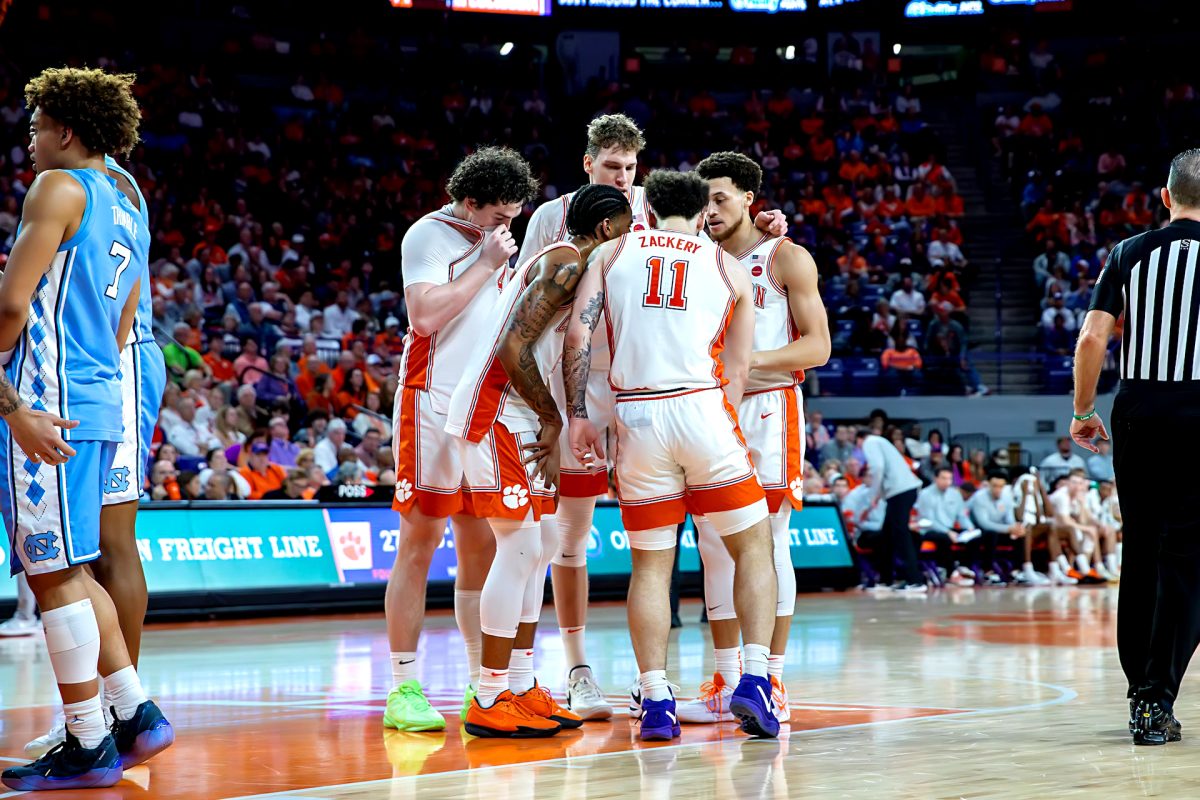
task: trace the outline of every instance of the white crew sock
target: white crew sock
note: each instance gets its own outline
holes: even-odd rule
[[[135,668],[130,665],[103,678],[102,689],[105,708],[115,708],[116,719],[127,720],[132,718],[141,704],[146,702],[147,698]]]
[[[768,670],[769,646],[755,644],[745,644],[743,648],[744,652],[744,670],[745,674],[763,678],[767,678],[769,674]]]
[[[476,699],[480,706],[486,708],[494,704],[498,696],[509,689],[509,669],[499,670],[483,667],[480,670]]]
[[[481,590],[463,590],[455,589],[454,596],[455,617],[465,647],[470,684],[474,687],[478,685],[480,670],[480,661],[482,649],[482,636],[480,626],[480,606]]]
[[[715,671],[720,673],[727,683],[735,685],[740,678],[742,673],[741,649],[737,646],[729,648],[714,648],[714,659]]]
[[[577,667],[586,665],[585,626],[565,628],[559,628],[561,640],[563,644],[565,657],[569,672]]]
[[[1090,561],[1084,554],[1077,555],[1075,560],[1076,566],[1080,573],[1087,575],[1091,569]]]
[[[781,684],[785,663],[785,654],[769,654],[767,666],[769,676],[776,678]]]
[[[98,693],[95,697],[76,703],[64,704],[64,708],[67,730],[79,740],[82,747],[89,749],[97,747],[109,733],[104,724],[104,719],[101,709],[101,698]]]
[[[1118,568],[1122,565],[1123,547],[1123,542],[1116,542],[1116,556]]]
[[[671,699],[671,692],[665,670],[652,670],[639,674],[639,685],[644,699],[658,701]]]
[[[1023,575],[1027,576],[1031,576],[1037,573],[1032,562],[1024,562],[1022,566],[1022,571]]]
[[[1114,574],[1119,573],[1119,568],[1117,558],[1115,554],[1110,554],[1104,557],[1104,562],[1108,571]]]
[[[1065,554],[1061,554],[1057,557],[1056,562],[1063,574],[1069,573],[1071,567],[1070,563]]]
[[[1054,579],[1058,580],[1062,580],[1066,578],[1066,574],[1063,570],[1060,564],[1056,561],[1051,561],[1049,564],[1049,576]]]
[[[523,693],[533,688],[535,684],[533,665],[534,649],[514,648],[510,657],[508,676],[509,689],[516,694]]]
[[[407,652],[391,652],[390,657],[393,680],[393,687],[397,687],[408,681],[418,679],[417,652],[411,650]]]

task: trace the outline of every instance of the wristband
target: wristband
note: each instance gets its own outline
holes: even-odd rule
[[[1096,416],[1096,411],[1094,407],[1093,410],[1088,413],[1084,415],[1073,414],[1073,419],[1077,421],[1087,421]]]

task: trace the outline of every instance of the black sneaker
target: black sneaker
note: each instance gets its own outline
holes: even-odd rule
[[[110,787],[121,781],[123,773],[121,759],[112,735],[107,735],[95,749],[83,748],[78,740],[71,732],[67,731],[63,742],[32,763],[4,770],[0,777],[0,781],[11,790],[22,791],[59,790]]]
[[[1135,705],[1133,721],[1135,725],[1133,740],[1136,745],[1158,745],[1181,740],[1181,725],[1171,712],[1164,708],[1160,702],[1141,700]]]
[[[1137,699],[1129,699],[1129,715],[1128,728],[1130,735],[1134,734],[1137,728],[1136,715]]]
[[[154,702],[148,700],[139,705],[133,716],[128,720],[118,720],[115,707],[110,710],[113,720],[111,731],[121,758],[123,767],[127,769],[144,762],[173,744],[175,736],[171,725]]]

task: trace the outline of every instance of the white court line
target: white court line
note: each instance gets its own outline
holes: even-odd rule
[[[1048,688],[1060,692],[1058,697],[1019,706],[972,710],[929,716],[903,718],[825,727],[781,734],[779,739],[805,738],[834,731],[852,730],[899,723],[998,715],[1017,712],[1031,711],[1071,702],[1078,696],[1076,691],[1066,687],[1035,681],[1007,678],[1007,682]],[[485,770],[510,769],[517,765],[510,764],[485,767],[469,767],[456,770],[395,778],[347,783],[230,798],[227,800],[257,800],[262,797],[277,800],[324,800],[317,792],[340,791],[388,785],[398,781],[411,781]],[[576,764],[584,760],[592,761],[636,754],[640,749],[635,749],[526,762],[529,767],[537,767]],[[656,753],[665,750],[695,749],[738,740],[724,740],[666,745],[653,748]]]

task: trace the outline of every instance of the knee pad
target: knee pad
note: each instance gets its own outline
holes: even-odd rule
[[[535,567],[529,576],[523,596],[522,609],[520,623],[535,623],[539,621],[544,598],[546,575],[559,538],[559,527],[555,515],[542,516],[539,524],[541,541],[541,554]]]
[[[632,549],[645,550],[667,550],[676,547],[676,525],[637,531],[627,531],[629,544]]]
[[[55,609],[43,611],[42,616],[47,648],[57,684],[78,684],[94,680],[98,675],[98,658],[100,650],[100,631],[91,600],[86,599]]]
[[[769,512],[765,497],[748,506],[728,511],[707,512],[706,516],[719,536],[725,536],[739,533],[768,518]]]
[[[535,571],[542,555],[540,523],[533,521],[520,521],[491,519],[490,522],[496,535],[496,555],[481,594],[480,619],[482,633],[501,638],[514,638],[521,618],[526,588],[531,574]]]
[[[785,503],[781,510],[770,517],[773,543],[774,557],[778,588],[776,616],[791,616],[794,612],[796,597],[796,577],[791,555],[791,527],[792,507]]]
[[[594,497],[588,498],[560,497],[556,515],[558,522],[558,541],[554,544],[552,563],[565,567],[586,567],[587,552],[596,501]]]
[[[693,520],[696,526],[699,552],[704,566],[704,589],[707,612],[709,620],[723,620],[737,618],[733,595],[735,564],[719,535],[707,518],[693,516]]]

